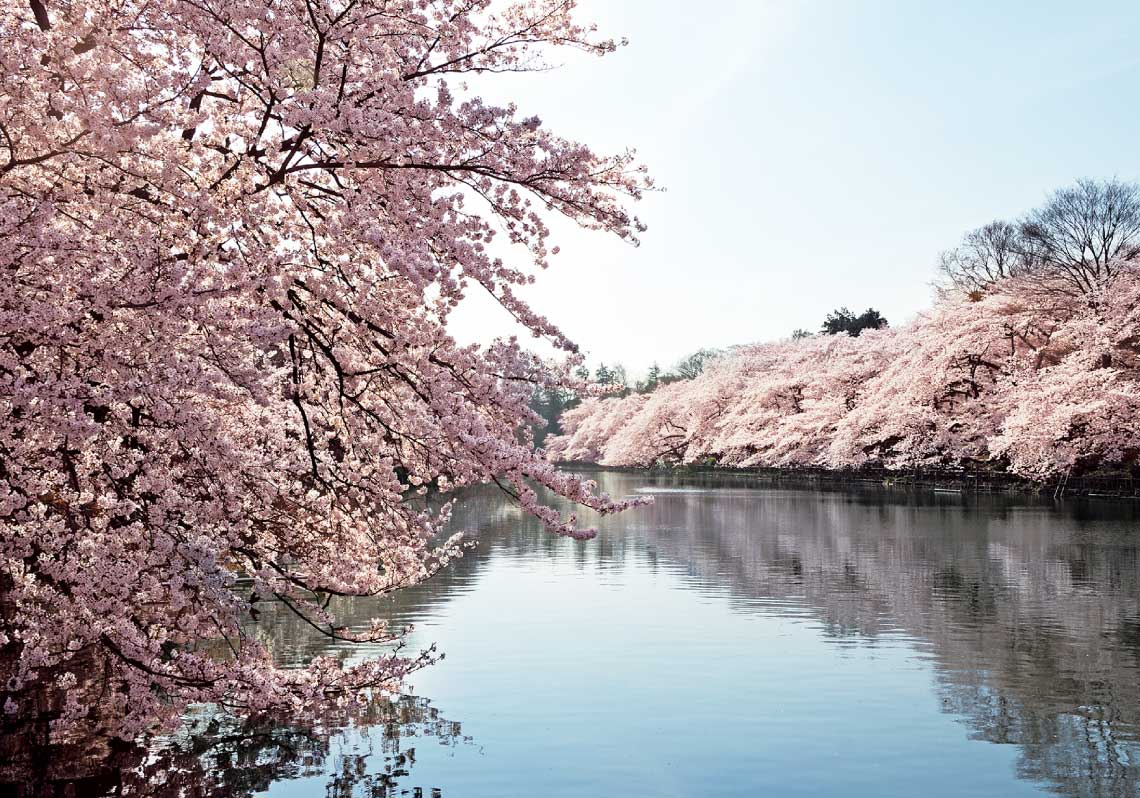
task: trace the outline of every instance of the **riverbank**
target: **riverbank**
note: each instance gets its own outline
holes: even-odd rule
[[[792,483],[815,486],[858,485],[923,489],[962,493],[998,493],[1052,496],[1056,498],[1079,497],[1140,500],[1140,478],[1130,473],[1108,473],[1077,476],[1062,475],[1045,481],[1037,481],[1006,472],[962,469],[889,469],[881,467],[867,467],[856,469],[830,469],[818,467],[784,468],[735,468],[703,465],[636,467],[601,466],[595,463],[567,461],[558,463],[560,467],[581,471],[608,471],[628,473],[717,474],[739,474],[774,483]]]

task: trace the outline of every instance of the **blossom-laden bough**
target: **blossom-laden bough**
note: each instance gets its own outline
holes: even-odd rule
[[[400,644],[403,629],[345,629],[327,610],[330,596],[383,594],[426,580],[460,551],[459,541],[434,542],[448,518],[424,497],[494,479],[557,534],[586,537],[592,533],[540,501],[538,487],[605,514],[628,506],[595,493],[593,484],[558,472],[526,440],[527,401],[536,386],[558,383],[576,362],[574,344],[516,293],[553,254],[546,219],[556,215],[635,243],[642,226],[625,208],[652,185],[630,152],[604,157],[549,132],[538,119],[476,99],[459,81],[470,76],[540,69],[551,47],[604,55],[619,46],[574,20],[574,0],[32,0],[0,9],[0,521],[0,641],[5,711],[18,712],[18,695],[43,674],[57,674],[64,691],[78,677],[97,680],[103,730],[131,737],[189,701],[211,701],[242,710],[301,709],[375,688],[388,689],[432,655],[379,657],[349,667],[325,658],[298,670],[281,670],[241,623],[259,599],[277,599],[330,638]],[[486,291],[526,329],[565,352],[567,365],[551,368],[511,339],[486,347],[459,346],[447,333],[448,315],[469,290]],[[69,699],[57,720],[62,727],[93,716],[89,703]]]

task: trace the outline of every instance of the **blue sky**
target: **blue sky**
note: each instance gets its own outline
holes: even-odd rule
[[[560,55],[561,69],[539,75],[499,77],[480,90],[489,100],[513,100],[560,133],[606,151],[635,147],[665,191],[650,197],[636,210],[649,225],[640,248],[556,225],[561,254],[526,295],[583,347],[592,363],[621,361],[636,373],[656,361],[666,366],[690,350],[783,337],[799,326],[814,330],[834,306],[877,307],[895,324],[929,305],[936,256],[969,229],[998,217],[1013,217],[1042,201],[1048,192],[1080,177],[1140,179],[1140,47],[1140,3],[1009,2],[676,2],[672,0],[580,0],[582,17],[596,20],[606,34],[628,37],[631,45],[604,59]],[[453,328],[460,339],[480,340],[511,331],[509,323],[485,303],[476,300],[458,314]]]

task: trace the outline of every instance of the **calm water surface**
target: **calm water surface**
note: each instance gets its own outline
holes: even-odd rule
[[[1020,499],[878,492],[826,492],[765,487],[748,478],[601,474],[598,479],[609,493],[654,495],[655,505],[603,520],[598,539],[584,543],[552,538],[491,490],[472,493],[457,512],[454,526],[474,532],[479,548],[429,583],[385,602],[358,601],[345,609],[363,625],[377,611],[416,625],[416,643],[438,642],[447,659],[414,677],[415,692],[461,728],[450,735],[414,727],[394,739],[391,726],[335,734],[326,753],[256,793],[273,796],[393,794],[459,796],[715,796],[782,795],[891,796],[1140,795],[1140,524],[1133,504],[1055,505]],[[278,618],[270,629],[280,657],[293,660],[332,650],[288,619]]]

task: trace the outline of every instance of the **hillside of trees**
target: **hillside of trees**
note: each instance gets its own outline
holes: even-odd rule
[[[1017,222],[995,222],[967,235],[959,247],[941,256],[942,281],[934,307],[897,329],[868,325],[854,334],[846,323],[858,318],[844,309],[821,334],[735,348],[691,379],[672,382],[647,393],[587,399],[561,416],[562,433],[546,442],[550,459],[624,466],[703,463],[734,467],[858,467],[871,464],[894,468],[983,466],[1039,479],[1111,466],[1133,466],[1140,446],[1140,189],[1130,183],[1085,181],[1054,194],[1046,205]]]

